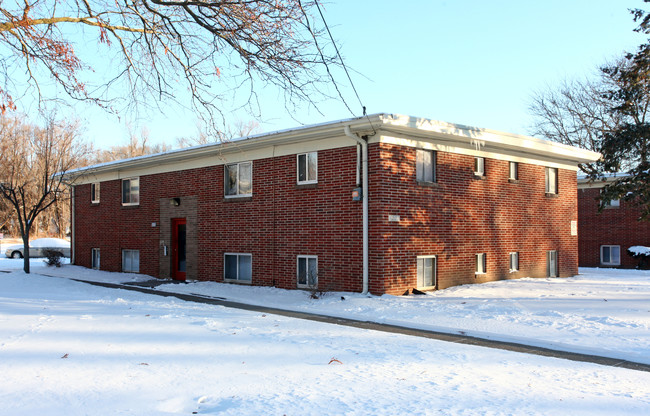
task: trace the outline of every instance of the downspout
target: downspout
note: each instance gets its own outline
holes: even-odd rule
[[[363,295],[368,294],[369,288],[369,217],[368,194],[368,146],[367,141],[360,138],[351,132],[349,126],[345,126],[344,131],[345,135],[354,140],[361,145],[362,155],[362,215],[363,219],[362,226],[363,250]]]

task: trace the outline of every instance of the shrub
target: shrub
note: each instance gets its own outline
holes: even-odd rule
[[[639,258],[639,264],[637,265],[637,269],[646,269],[650,264],[650,247],[640,246],[632,246],[627,249],[627,253],[634,258]]]
[[[45,263],[49,266],[61,267],[62,265],[61,259],[62,257],[62,253],[52,250],[48,250],[44,253],[46,258]]]

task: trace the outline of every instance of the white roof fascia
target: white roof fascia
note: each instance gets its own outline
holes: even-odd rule
[[[601,157],[598,153],[536,138],[422,118],[402,115],[380,113],[361,117],[346,119],[255,135],[226,142],[213,143],[151,155],[147,155],[129,159],[114,161],[76,169],[65,173],[68,180],[86,176],[93,176],[123,170],[141,170],[166,164],[177,164],[181,162],[204,158],[214,157],[261,148],[335,137],[340,136],[344,127],[348,126],[353,133],[371,136],[370,141],[380,140],[381,133],[396,133],[400,136],[417,137],[436,141],[463,144],[459,147],[475,146],[476,150],[497,153],[501,150],[510,154],[521,153],[529,154],[531,159],[541,159],[562,164],[573,164],[594,162]]]
[[[569,161],[575,164],[596,162],[601,157],[599,153],[537,138],[492,130],[408,116],[398,115],[383,115],[382,130],[390,131],[410,135],[422,135],[426,137],[453,142],[469,142],[479,151],[489,146],[493,148],[513,150],[519,152],[523,152],[538,156]]]
[[[629,177],[630,175],[626,173],[612,173],[610,174],[605,174],[593,180],[587,175],[582,175],[578,176],[577,183],[578,189],[602,188],[609,184],[614,182],[621,178]]]

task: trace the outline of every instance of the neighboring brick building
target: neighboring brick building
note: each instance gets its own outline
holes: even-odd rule
[[[584,267],[614,267],[633,268],[639,264],[639,260],[627,254],[627,249],[632,246],[650,246],[650,221],[639,221],[641,213],[641,208],[631,203],[623,201],[614,201],[599,212],[600,201],[598,199],[602,188],[616,177],[610,177],[603,181],[591,181],[586,178],[579,178],[578,183],[579,252],[579,266]]]
[[[317,287],[324,290],[363,291],[365,286],[373,293],[401,294],[407,290],[445,288],[454,285],[522,277],[571,276],[578,272],[576,164],[596,160],[598,154],[538,139],[405,116],[380,114],[261,135],[224,144],[213,144],[88,167],[67,174],[73,182],[73,263],[113,271],[134,271],[162,278],[222,281],[289,288]],[[367,145],[368,160],[367,219],[367,270],[364,274],[364,204],[354,197],[361,193],[363,148]]]

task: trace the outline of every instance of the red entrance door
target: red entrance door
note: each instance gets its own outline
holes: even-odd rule
[[[177,218],[172,220],[172,278],[176,280],[186,280],[186,218]]]

